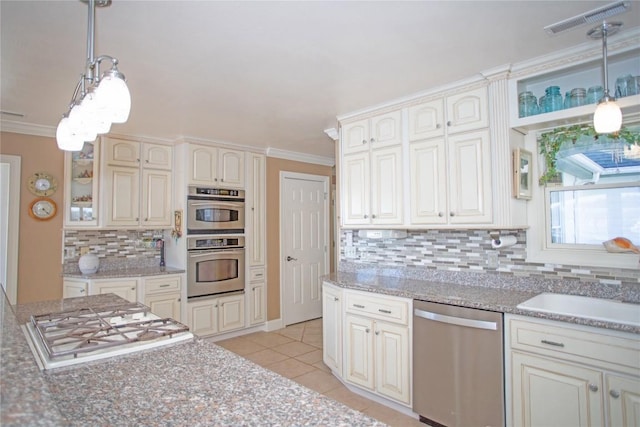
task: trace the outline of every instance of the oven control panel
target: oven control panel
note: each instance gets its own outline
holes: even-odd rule
[[[236,199],[244,200],[245,196],[245,190],[238,190],[217,188],[203,187],[190,186],[188,197],[198,196],[215,198]]]
[[[245,241],[243,236],[202,236],[198,237],[189,237],[187,243],[187,250],[219,249],[236,248],[243,248],[245,245]]]

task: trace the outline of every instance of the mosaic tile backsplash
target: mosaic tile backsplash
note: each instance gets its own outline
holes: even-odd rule
[[[164,238],[162,230],[64,230],[64,248],[65,260],[63,266],[63,273],[75,273],[79,271],[78,262],[83,248],[87,248],[92,253],[96,254],[100,260],[100,271],[132,268],[140,268],[158,266],[160,259],[160,247],[159,240]]]
[[[492,248],[488,230],[431,230],[409,231],[406,239],[375,239],[359,238],[357,230],[344,230],[340,231],[340,261],[359,266],[374,265],[379,269],[384,267],[407,268],[404,270],[476,273],[514,277],[545,279],[568,279],[608,286],[640,284],[640,270],[552,264],[526,263],[526,230],[511,230],[500,235],[514,235],[517,239],[516,245],[498,250]],[[345,257],[344,249],[347,239],[347,234],[351,234],[358,258],[353,259]]]

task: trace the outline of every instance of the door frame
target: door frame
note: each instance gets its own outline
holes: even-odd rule
[[[9,184],[0,182],[0,191],[8,193],[8,202],[7,235],[6,267],[7,283],[5,284],[7,297],[10,303],[14,305],[17,303],[18,267],[19,231],[19,225],[21,178],[21,156],[0,154],[0,163],[9,165]],[[1,233],[4,234],[4,229]]]
[[[329,247],[331,240],[329,225],[330,205],[329,207],[330,199],[330,176],[318,175],[284,171],[280,171],[279,184],[279,258],[280,272],[279,276],[280,300],[280,318],[282,327],[286,326],[285,321],[284,288],[285,280],[284,281],[285,264],[283,247],[285,226],[284,221],[285,216],[282,196],[286,179],[293,179],[313,181],[323,183],[325,196],[324,199],[324,211],[325,215],[323,228],[326,239],[326,248],[324,252],[325,275],[329,273],[330,266],[329,261]]]

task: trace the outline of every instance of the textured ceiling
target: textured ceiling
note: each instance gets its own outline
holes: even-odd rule
[[[132,93],[132,110],[128,123],[113,126],[111,132],[167,139],[183,136],[260,147],[269,147],[333,158],[333,144],[322,130],[337,126],[336,116],[471,76],[489,68],[518,62],[591,41],[585,36],[590,24],[549,37],[542,27],[603,5],[609,2],[573,1],[414,1],[349,2],[343,1],[300,2],[136,1],[114,0],[112,6],[96,10],[96,53],[117,56]],[[5,115],[1,118],[54,128],[66,109],[86,57],[87,6],[79,1],[1,1],[0,6],[1,30],[1,110],[24,114],[23,119]],[[613,19],[625,22],[623,30],[640,26],[640,2],[632,1],[632,10]]]

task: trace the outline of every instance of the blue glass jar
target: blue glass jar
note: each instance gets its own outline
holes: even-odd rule
[[[597,86],[593,86],[588,88],[586,102],[589,104],[596,104],[601,100],[604,95],[603,87],[598,85]]]
[[[586,97],[586,89],[582,88],[575,88],[571,90],[570,95],[570,106],[572,107],[576,107],[580,106],[585,105],[587,104]]]
[[[545,112],[551,112],[561,110],[563,109],[563,100],[562,96],[560,92],[560,86],[551,86],[545,89]]]
[[[533,93],[529,91],[526,91],[519,94],[519,117],[525,117],[533,115],[538,114],[538,108],[537,99]]]
[[[564,102],[563,107],[564,109],[571,108],[572,106],[572,101],[571,92],[569,91],[568,90],[565,94]]]

